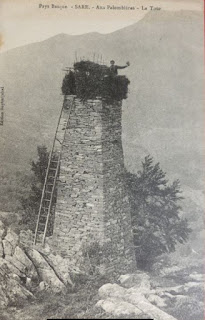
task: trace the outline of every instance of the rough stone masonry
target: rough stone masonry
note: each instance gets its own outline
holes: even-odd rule
[[[70,257],[77,265],[83,262],[83,253],[88,246],[92,243],[98,243],[104,246],[103,256],[100,263],[110,270],[115,270],[120,272],[132,270],[135,264],[133,241],[131,229],[131,222],[130,209],[125,184],[125,170],[121,136],[122,134],[121,118],[122,114],[122,102],[113,101],[111,105],[107,105],[101,98],[84,102],[74,96],[65,96],[64,108],[72,108],[69,122],[62,148],[62,154],[59,178],[57,189],[58,191],[54,225],[53,240],[56,250],[66,257]]]

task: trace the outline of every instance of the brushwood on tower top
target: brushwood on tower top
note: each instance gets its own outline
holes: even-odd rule
[[[114,60],[110,60],[111,66],[102,65],[88,60],[81,60],[80,62],[76,62],[73,67],[65,76],[63,80],[62,89],[62,93],[65,95],[75,95],[83,101],[90,99],[95,99],[98,97],[100,97],[108,103],[110,103],[113,101],[120,101],[127,98],[128,88],[130,81],[126,76],[122,75],[118,75],[118,69],[123,69],[129,66],[129,62],[124,66],[116,66]]]

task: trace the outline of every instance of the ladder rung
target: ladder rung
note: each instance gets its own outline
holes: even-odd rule
[[[43,215],[41,213],[39,220],[41,223],[43,221],[44,223],[44,221],[47,217],[48,214],[47,213]]]
[[[50,199],[43,199],[43,201],[47,201],[50,202],[52,200]]]
[[[52,192],[47,190],[45,190],[45,193],[52,194]]]
[[[43,235],[44,232],[43,231],[39,231],[38,229],[37,234],[40,235],[38,236]],[[39,239],[38,242],[41,242],[41,239]]]
[[[43,200],[48,201],[50,201],[52,197],[51,198],[51,194],[47,194]]]
[[[36,239],[35,243],[39,243],[38,244],[42,242],[42,240],[37,238]],[[43,233],[42,232],[42,234],[43,234]]]
[[[41,218],[47,218],[47,213],[43,212],[45,214],[41,214],[40,217]]]
[[[55,160],[51,160],[52,163],[57,163],[59,162]]]
[[[43,209],[46,210],[44,209],[48,210],[50,208],[46,207],[42,207],[42,209]]]
[[[56,168],[49,168],[49,170],[57,170],[57,166]]]

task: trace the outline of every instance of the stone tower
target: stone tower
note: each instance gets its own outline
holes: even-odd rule
[[[100,264],[102,264],[108,269],[120,271],[131,271],[135,264],[133,241],[131,229],[131,221],[130,210],[125,183],[125,170],[121,136],[122,134],[121,118],[122,114],[122,105],[121,101],[113,101],[110,106],[100,98],[83,102],[78,98],[69,95],[65,97],[64,107],[71,108],[70,118],[63,145],[59,178],[57,188],[58,192],[54,223],[53,242],[58,252],[74,261],[77,264],[82,262],[84,251],[92,245],[97,244],[103,248]]]

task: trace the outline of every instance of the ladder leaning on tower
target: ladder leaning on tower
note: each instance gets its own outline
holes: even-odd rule
[[[45,243],[45,239],[47,234],[49,222],[53,207],[53,202],[55,194],[55,190],[60,166],[62,147],[65,137],[66,130],[69,125],[69,121],[71,112],[74,106],[74,102],[75,96],[68,96],[71,100],[69,109],[65,109],[63,104],[58,121],[52,147],[49,156],[48,164],[45,177],[39,209],[37,219],[35,232],[34,237],[34,245],[41,243],[43,246]]]

